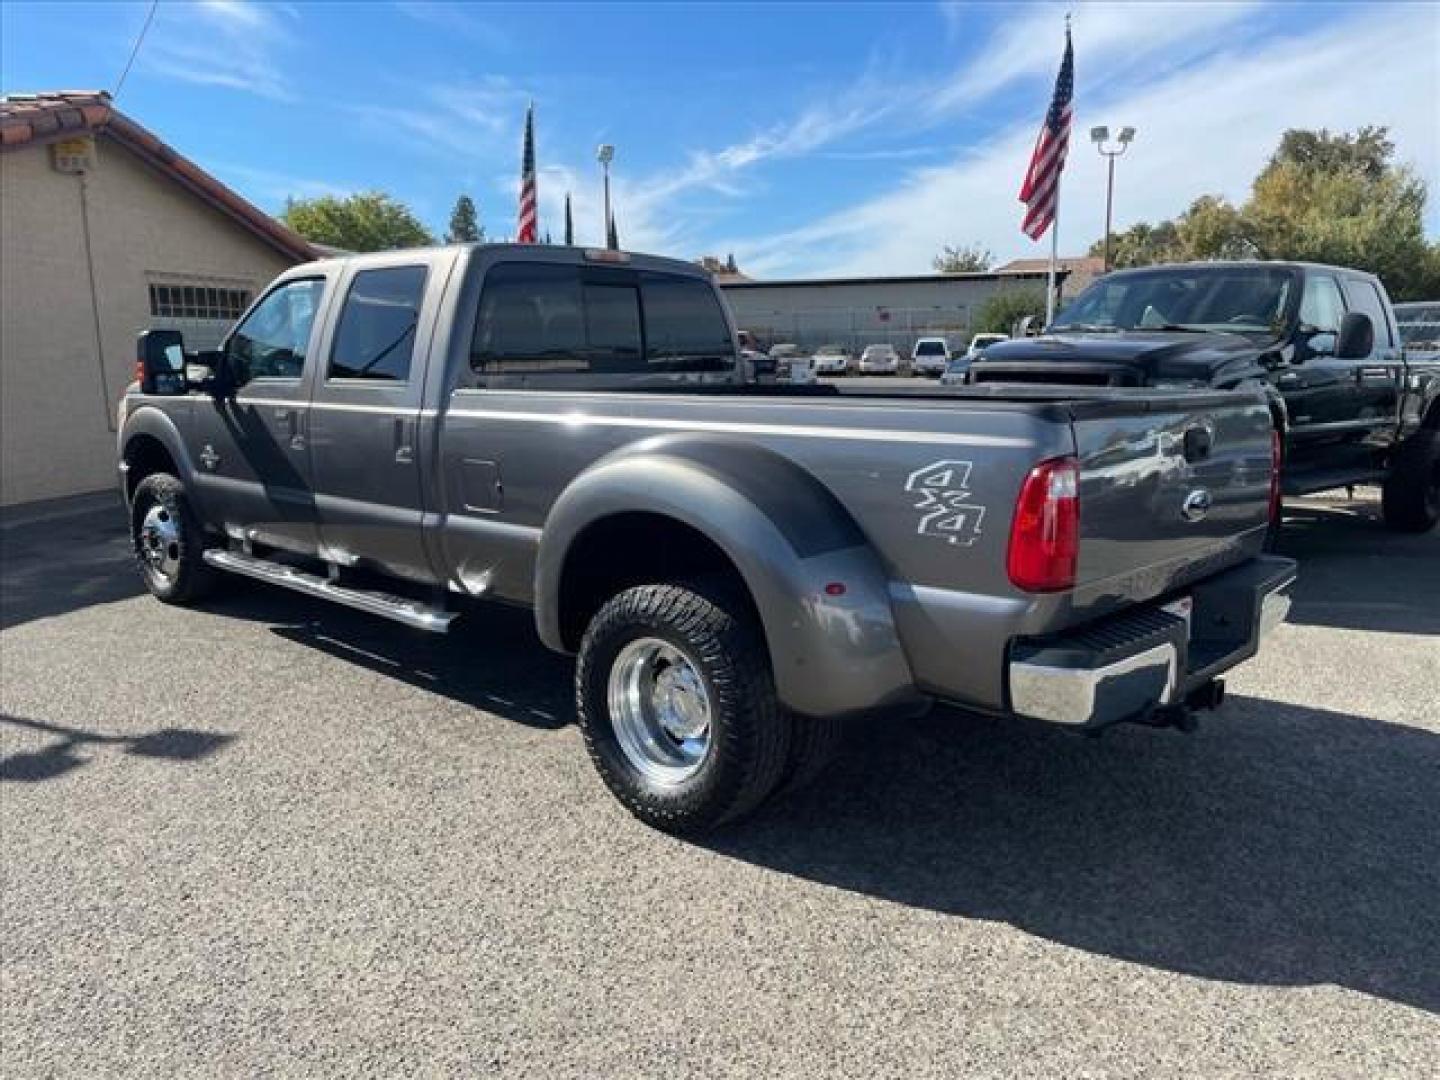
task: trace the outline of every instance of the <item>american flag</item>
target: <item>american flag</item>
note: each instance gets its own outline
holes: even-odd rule
[[[1074,83],[1074,63],[1070,32],[1067,26],[1065,48],[1051,103],[1040,132],[1018,198],[1028,206],[1022,222],[1022,231],[1032,239],[1039,239],[1052,224],[1057,210],[1059,181],[1066,159],[1071,124]]]
[[[517,243],[538,243],[538,226],[537,193],[533,125],[533,103],[527,110],[524,138],[521,185],[519,197]]]

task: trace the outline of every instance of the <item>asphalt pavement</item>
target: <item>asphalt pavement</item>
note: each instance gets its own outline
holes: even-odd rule
[[[1192,735],[1127,728],[1098,739],[943,709],[920,721],[863,723],[820,786],[702,843],[651,833],[623,813],[594,776],[571,723],[570,663],[541,649],[525,613],[479,608],[438,639],[268,587],[239,584],[197,610],[170,609],[140,594],[115,510],[27,523],[3,530],[4,631],[0,631],[0,1071],[5,1077],[786,1076],[1435,1076],[1440,1029],[1440,536],[1394,537],[1376,522],[1373,501],[1292,503],[1284,543],[1303,562],[1296,606],[1259,658],[1233,674],[1227,706]]]

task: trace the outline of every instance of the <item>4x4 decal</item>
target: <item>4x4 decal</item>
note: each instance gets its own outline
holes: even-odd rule
[[[923,513],[917,528],[917,534],[942,538],[954,545],[971,546],[979,536],[986,508],[970,501],[971,495],[968,484],[973,466],[970,461],[944,460],[930,464],[910,474],[904,489],[920,497],[914,506]]]

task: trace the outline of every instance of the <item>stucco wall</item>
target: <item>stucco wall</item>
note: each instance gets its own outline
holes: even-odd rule
[[[148,287],[152,280],[226,282],[255,291],[289,264],[290,260],[107,138],[97,139],[94,170],[82,178],[53,171],[48,146],[29,147],[0,155],[0,505],[100,490],[114,485],[114,418],[117,401],[133,374],[135,335],[151,323]],[[88,212],[97,304],[93,306],[82,214],[82,183]]]

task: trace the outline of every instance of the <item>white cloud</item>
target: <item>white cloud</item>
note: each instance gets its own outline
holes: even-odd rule
[[[1140,130],[1136,143],[1117,170],[1116,229],[1138,220],[1173,216],[1201,193],[1218,193],[1239,201],[1287,127],[1350,129],[1366,124],[1387,124],[1399,150],[1435,188],[1440,174],[1440,72],[1440,22],[1433,8],[1404,6],[1369,10],[1306,35],[1287,37],[1263,48],[1225,53],[1147,86],[1090,101],[1083,76],[1077,89],[1075,134],[1064,182],[1060,222],[1062,252],[1081,251],[1103,232],[1104,168],[1084,135],[1092,123],[1133,124]],[[915,170],[894,191],[864,201],[785,234],[730,242],[745,269],[761,274],[845,274],[923,271],[944,242],[980,242],[1004,258],[1048,253],[1048,239],[1032,244],[1019,233],[1020,206],[1014,196],[1035,135],[1033,124],[1018,124],[944,167]],[[1356,58],[1385,56],[1385,64],[1356,63]]]
[[[205,166],[220,179],[259,205],[280,209],[287,198],[313,198],[325,196],[344,197],[359,190],[359,186],[340,183],[330,180],[295,175],[288,173],[229,162],[211,162]]]
[[[395,9],[409,18],[440,30],[449,35],[457,35],[496,51],[507,51],[513,48],[514,42],[508,33],[493,23],[476,18],[463,7],[454,4],[401,0],[394,4]]]
[[[299,19],[298,11],[289,5],[252,3],[239,0],[206,0],[194,5],[161,5],[139,63],[147,70],[165,77],[194,84],[218,86],[277,100],[289,100],[294,96],[284,57],[295,52],[298,44],[288,24]]]
[[[467,162],[492,157],[500,149],[511,146],[518,155],[525,108],[530,95],[522,88],[503,76],[485,75],[463,81],[408,88],[406,97],[415,101],[414,105],[355,105],[345,107],[359,119],[379,129],[399,128],[447,157],[458,156]]]
[[[1214,39],[1214,34],[1254,13],[1255,0],[1237,0],[1233,2],[1086,4],[1075,7],[1072,18],[1077,68],[1081,76],[1097,83],[1096,73],[1116,74],[1121,68],[1149,62],[1153,54]],[[929,113],[940,114],[975,104],[1016,81],[1039,76],[1054,78],[1063,48],[1063,16],[1073,6],[1049,3],[1024,8],[1024,14],[1004,24],[992,37],[968,52],[968,67],[927,99]],[[958,23],[954,5],[944,7],[953,30]]]

